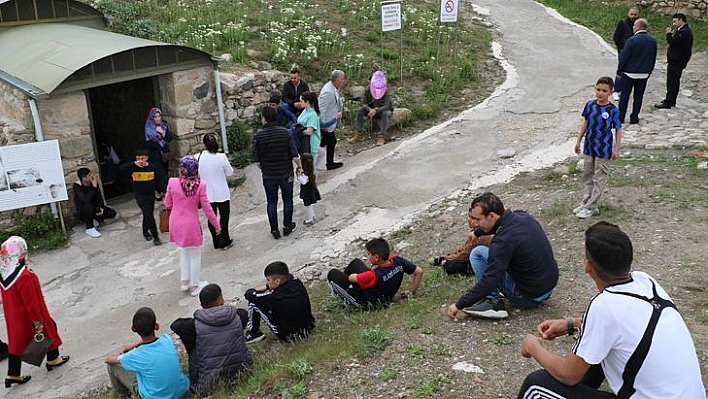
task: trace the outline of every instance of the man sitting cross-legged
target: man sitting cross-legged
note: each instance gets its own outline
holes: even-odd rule
[[[705,399],[706,395],[701,375],[701,369],[690,333],[671,299],[659,283],[647,274],[639,271],[630,271],[633,259],[633,248],[629,237],[616,226],[605,222],[599,222],[585,231],[585,248],[584,271],[593,281],[600,292],[591,299],[582,318],[570,318],[543,321],[537,328],[539,336],[527,335],[522,342],[522,356],[535,359],[544,369],[528,374],[519,392],[518,399],[543,398],[618,398]],[[568,356],[553,354],[541,344],[543,340],[551,340],[564,335],[573,335],[579,327],[578,338]],[[598,391],[599,387],[606,377],[611,392]]]
[[[243,327],[247,320],[247,314],[245,310],[225,305],[221,289],[217,284],[209,284],[201,290],[199,296],[202,308],[194,311],[194,318],[180,318],[174,321],[170,327],[181,339],[189,356],[189,375],[192,388],[199,396],[208,396],[215,383],[228,383],[236,381],[242,372],[247,371],[253,364],[252,358],[246,346]]]

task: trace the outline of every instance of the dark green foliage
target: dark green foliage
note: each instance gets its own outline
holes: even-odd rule
[[[25,239],[30,250],[35,250],[39,249],[44,250],[49,250],[58,248],[66,244],[68,240],[68,236],[62,229],[60,220],[52,215],[53,214],[40,214],[24,217],[17,217],[14,223],[17,227],[9,231],[4,231],[0,233],[0,242],[4,242],[9,237],[13,235],[19,236]]]

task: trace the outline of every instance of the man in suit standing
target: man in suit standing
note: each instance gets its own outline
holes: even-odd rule
[[[617,70],[617,78],[621,78],[621,93],[619,105],[620,115],[620,121],[624,123],[628,105],[630,92],[634,91],[633,98],[633,108],[630,117],[630,124],[638,124],[639,116],[648,79],[655,66],[657,51],[657,43],[655,38],[647,33],[647,20],[639,17],[634,23],[633,27],[634,35],[628,39],[619,57],[619,62]]]
[[[326,165],[328,171],[342,167],[343,163],[334,161],[334,154],[337,141],[335,131],[338,121],[342,118],[343,102],[339,90],[344,86],[346,79],[344,72],[340,70],[335,70],[331,72],[330,81],[325,84],[322,89],[319,96],[320,119],[327,122],[336,118],[335,124],[321,129],[321,147],[326,147],[327,152],[326,157]]]
[[[682,72],[686,67],[692,55],[692,47],[693,39],[692,32],[686,21],[686,15],[681,13],[673,14],[672,23],[675,30],[670,27],[666,28],[666,39],[668,44],[667,53],[667,59],[668,63],[667,70],[667,93],[665,99],[655,105],[656,108],[664,109],[668,109],[676,105],[676,101],[679,91]]]
[[[628,11],[627,17],[618,22],[613,36],[613,40],[616,45],[618,56],[621,52],[627,40],[634,34],[633,29],[633,24],[639,16],[639,8],[633,5]],[[619,101],[620,95],[619,89],[620,85],[619,79],[615,79],[614,86],[616,90],[612,95],[614,101]]]

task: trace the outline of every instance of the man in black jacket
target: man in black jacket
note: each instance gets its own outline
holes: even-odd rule
[[[217,284],[210,284],[202,289],[199,296],[202,308],[194,311],[194,318],[180,318],[174,321],[170,327],[180,338],[189,356],[189,376],[192,390],[202,397],[209,394],[215,383],[236,381],[240,374],[248,370],[253,364],[252,358],[246,346],[243,327],[247,320],[246,310],[225,305],[221,289]]]
[[[665,99],[655,105],[656,108],[663,108],[667,109],[675,106],[680,87],[680,79],[683,71],[686,67],[692,55],[692,49],[693,37],[692,32],[686,21],[686,15],[681,13],[673,14],[672,23],[675,30],[670,27],[666,28],[666,39],[668,44],[667,53],[667,59],[668,63],[667,70],[667,81],[666,83],[667,91]]]
[[[633,24],[639,16],[639,10],[636,6],[632,6],[628,11],[627,17],[618,21],[613,37],[613,40],[617,47],[618,57],[621,52],[627,40],[634,34],[633,29]],[[613,95],[613,101],[619,101],[619,95],[621,91],[620,81],[620,77],[617,77],[614,82],[615,92]]]
[[[294,67],[290,72],[289,80],[283,84],[282,102],[279,107],[281,107],[297,116],[302,112],[302,104],[300,101],[300,97],[303,92],[310,91],[308,83],[301,79],[300,70]]]
[[[534,307],[544,302],[550,297],[558,279],[558,267],[549,241],[541,225],[525,211],[512,211],[505,209],[500,199],[494,194],[487,192],[474,199],[469,210],[469,217],[475,229],[475,236],[493,235],[489,246],[479,245],[471,251],[470,260],[477,282],[472,288],[448,308],[449,318],[455,318],[460,310],[467,314],[480,317],[496,319],[506,318],[508,314],[501,298],[501,293],[518,307]]]
[[[293,202],[292,198],[294,177],[293,170],[293,162],[297,163],[297,174],[302,173],[302,167],[296,146],[287,129],[277,125],[276,120],[277,113],[273,108],[265,106],[261,111],[263,128],[256,132],[252,141],[252,159],[260,167],[267,201],[267,212],[272,236],[276,239],[282,238],[278,225],[277,207],[278,203],[278,191],[280,189],[284,203],[284,221],[283,234],[287,236],[295,229],[296,225],[292,220],[293,208]]]
[[[315,320],[311,312],[311,306],[309,296],[302,282],[290,273],[286,263],[279,261],[269,263],[264,272],[267,281],[265,285],[247,290],[244,296],[248,301],[248,319],[246,337],[246,343],[252,343],[259,342],[265,338],[265,334],[260,331],[260,323],[262,319],[278,338],[282,341],[304,338],[314,329]]]
[[[116,217],[116,211],[106,206],[102,196],[98,187],[98,181],[88,168],[81,168],[76,172],[79,180],[75,182],[73,188],[75,205],[77,214],[80,220],[85,222],[86,230],[86,234],[94,238],[98,238],[102,235],[97,229],[100,223],[106,219],[110,219]]]
[[[633,25],[634,35],[628,39],[619,56],[619,61],[616,74],[621,78],[621,93],[619,105],[620,115],[620,121],[624,124],[629,102],[629,95],[633,93],[633,107],[630,116],[630,124],[637,124],[643,101],[643,96],[650,76],[654,69],[657,55],[657,40],[647,32],[648,25],[646,19],[638,18]]]

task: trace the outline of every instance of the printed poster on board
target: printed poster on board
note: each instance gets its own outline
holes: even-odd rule
[[[53,202],[68,200],[68,196],[60,154],[59,147],[57,139],[40,142],[6,146],[0,147],[0,211],[16,209]]]

